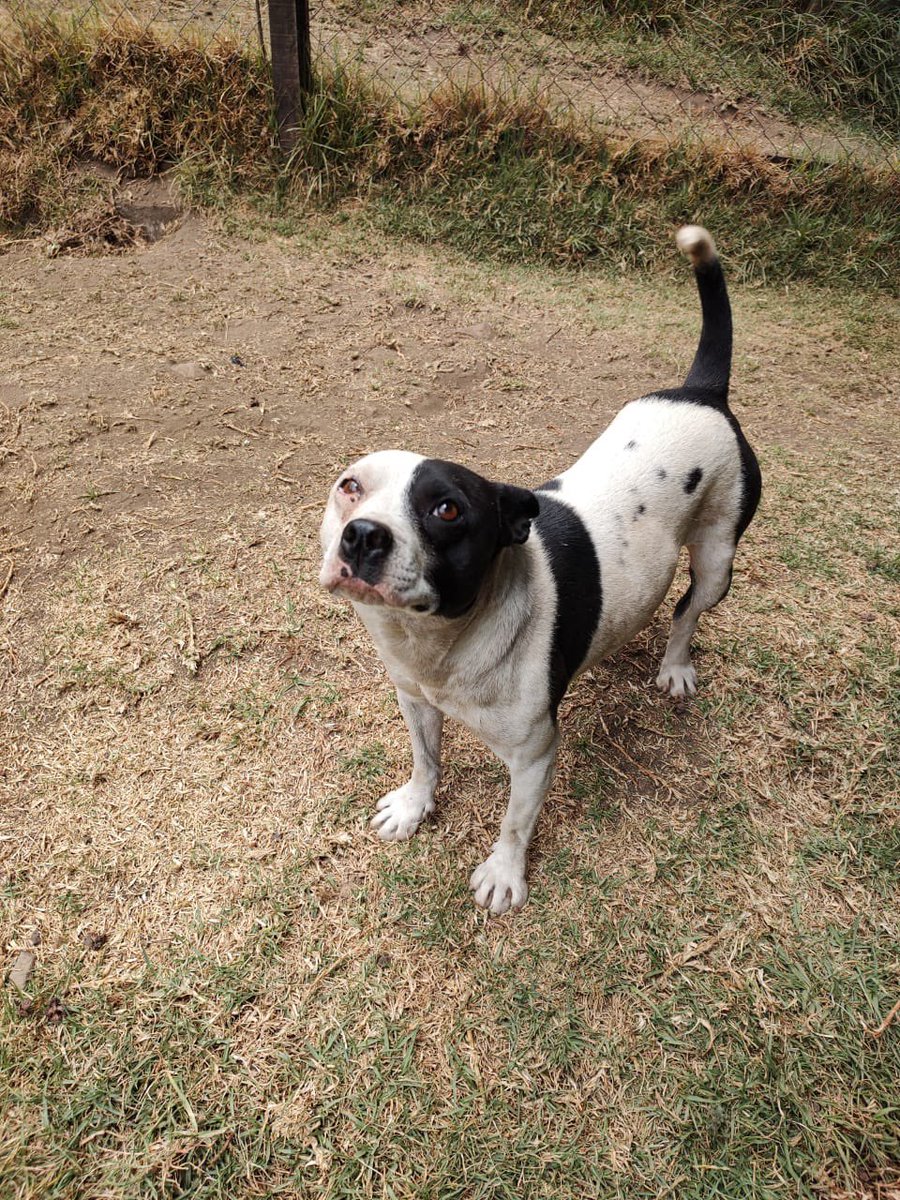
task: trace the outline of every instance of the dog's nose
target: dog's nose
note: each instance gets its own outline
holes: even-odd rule
[[[356,519],[348,523],[343,531],[340,543],[340,557],[352,568],[355,575],[369,583],[376,583],[384,562],[393,544],[393,535],[387,527],[379,523],[363,519]]]

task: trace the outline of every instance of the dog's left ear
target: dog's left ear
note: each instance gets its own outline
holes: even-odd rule
[[[501,545],[522,544],[528,539],[532,520],[539,513],[539,504],[536,496],[529,490],[512,485],[496,484],[501,535]]]

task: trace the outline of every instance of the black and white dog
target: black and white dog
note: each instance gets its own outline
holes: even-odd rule
[[[527,901],[527,851],[554,769],[558,741],[557,708],[572,678],[624,644],[650,621],[671,586],[681,546],[689,547],[691,584],[678,602],[656,685],[676,698],[697,688],[688,648],[699,616],[722,600],[729,589],[736,544],[755,513],[762,488],[758,463],[727,403],[732,349],[732,320],[726,286],[712,239],[702,227],[688,226],[676,238],[694,266],[704,320],[699,345],[684,385],[631,401],[571,468],[536,490],[489,481],[463,466],[402,451],[373,452],[344,470],[331,492],[321,529],[324,559],[319,582],[351,599],[388,669],[412,740],[413,770],[410,781],[380,799],[372,824],[384,839],[408,839],[434,807],[445,714],[471,728],[510,769],[511,797],[496,844],[469,881],[477,903],[498,915]]]

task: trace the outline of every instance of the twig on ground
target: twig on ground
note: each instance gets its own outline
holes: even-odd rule
[[[4,579],[0,585],[0,601],[3,598],[7,590],[12,577],[15,566],[15,560],[10,559],[9,566]]]
[[[884,1034],[894,1021],[900,1011],[900,999],[893,1006],[881,1023],[874,1029],[867,1028],[868,1034],[875,1039],[879,1038]]]

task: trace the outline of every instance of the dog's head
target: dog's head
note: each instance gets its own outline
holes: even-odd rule
[[[361,603],[380,604],[451,618],[464,614],[474,603],[489,568],[502,548],[526,541],[539,504],[532,491],[489,481],[463,466],[402,451],[382,451],[365,456],[342,472],[331,491],[320,532],[324,558],[320,576],[321,585]]]

